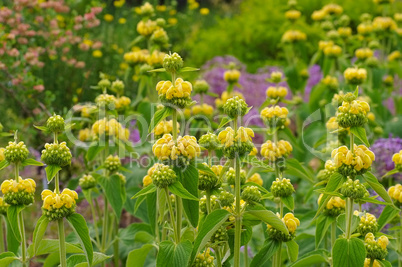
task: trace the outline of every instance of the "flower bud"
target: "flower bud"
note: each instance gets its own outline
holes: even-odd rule
[[[199,205],[200,211],[205,214],[207,213],[206,196],[205,194],[204,196],[200,198]],[[210,198],[211,210],[214,210],[219,208],[219,203],[217,201],[218,198],[214,195],[211,195]]]
[[[370,195],[369,194],[365,186],[363,184],[362,185],[358,179],[354,181],[353,180],[349,178],[346,182],[344,182],[340,189],[341,193],[344,197],[348,197],[355,200],[358,200],[364,197],[368,197]]]
[[[273,71],[270,76],[271,81],[274,83],[280,83],[282,80],[282,73],[278,71]]]
[[[117,80],[113,82],[111,86],[111,90],[114,92],[119,93],[117,94],[122,94],[124,90],[125,86],[123,81],[119,80]]]
[[[42,152],[41,160],[47,164],[48,165],[54,165],[62,167],[70,164],[71,162],[72,157],[71,153],[69,149],[66,145],[66,141],[61,143],[53,143],[51,144],[47,143],[45,144],[45,148]]]
[[[378,58],[377,58],[373,56],[374,57],[370,57],[365,60],[365,64],[369,67],[371,68],[375,68],[378,67],[379,63],[379,62]]]
[[[268,224],[267,226],[268,236],[273,239],[278,241],[287,242],[291,240],[295,237],[295,232],[297,227],[300,226],[300,221],[291,213],[287,213],[282,219],[289,231],[289,234],[287,235],[284,233],[274,228],[270,225]],[[277,212],[277,216],[280,217],[278,213]]]
[[[252,142],[252,137],[254,137],[254,132],[249,128],[240,127],[237,131],[237,134],[231,127],[227,127],[227,128],[219,133],[218,139],[223,146],[223,152],[226,157],[233,159],[237,156],[243,156],[249,154],[252,150],[254,146]]]
[[[210,251],[208,247],[203,253],[199,253],[196,257],[191,267],[214,267],[214,258],[211,254],[210,256]]]
[[[148,175],[151,177],[153,184],[159,188],[165,188],[172,184],[177,181],[176,180],[176,174],[172,168],[171,170],[171,167],[162,164],[156,163],[148,170]]]
[[[348,83],[354,85],[359,85],[363,83],[366,80],[367,76],[367,72],[365,69],[361,68],[347,68],[344,72],[344,77],[347,82]]]
[[[34,180],[29,178],[27,179],[22,179],[20,176],[18,182],[12,179],[3,181],[1,185],[1,189],[3,196],[5,202],[10,205],[28,205],[34,203],[34,195],[36,187],[36,184]]]
[[[59,220],[68,216],[75,212],[76,204],[76,200],[78,199],[78,195],[75,191],[65,188],[60,195],[46,189],[41,194],[43,202],[42,210],[44,215],[51,221]]]
[[[235,69],[230,69],[232,70],[227,70],[224,74],[224,80],[228,82],[229,84],[233,84],[237,83],[241,75],[240,71],[239,71]]]
[[[222,226],[212,235],[210,240],[211,244],[215,245],[222,246],[224,242],[228,241],[228,236],[227,232],[226,227]]]
[[[9,206],[4,200],[3,197],[0,197],[0,215],[6,216],[7,214],[7,210]]]
[[[350,102],[343,101],[342,106],[338,107],[337,121],[340,126],[344,128],[355,127],[363,127],[366,122],[367,124],[367,114],[370,110],[370,107],[367,102],[358,100],[354,100]]]
[[[388,252],[386,248],[389,243],[389,239],[385,236],[381,236],[376,242],[374,235],[371,233],[367,233],[365,237],[365,246],[367,254],[366,257],[370,259],[374,259],[381,260],[385,258],[388,253]]]
[[[378,229],[378,224],[375,216],[369,213],[365,213],[360,219],[360,222],[356,230],[356,232],[360,233],[361,236],[366,236],[366,234],[371,233],[376,233]]]
[[[63,118],[59,115],[55,115],[48,118],[46,126],[51,132],[56,133],[61,133],[64,131],[65,127],[65,123]]]
[[[7,147],[5,148],[4,153],[4,157],[8,162],[13,163],[23,162],[28,156],[29,152],[24,142],[21,141],[17,144],[16,142],[9,142]]]
[[[260,115],[266,125],[271,128],[284,128],[285,125],[286,127],[287,121],[287,117],[289,112],[287,108],[278,106],[274,106],[270,107],[267,107],[262,110]]]
[[[110,110],[113,110],[115,107],[117,100],[115,96],[113,95],[105,94],[101,94],[97,96],[95,100],[96,103],[98,108],[106,108]]]
[[[229,192],[225,191],[221,191],[218,197],[218,200],[222,208],[223,207],[228,207],[232,205],[235,199],[233,194]]]
[[[242,117],[246,114],[248,110],[248,106],[245,101],[237,96],[234,96],[234,97],[227,100],[223,107],[224,111],[229,117],[233,118]]]
[[[107,79],[103,79],[98,82],[98,86],[104,91],[110,87],[111,86],[111,82]]]
[[[281,181],[279,178],[275,178],[277,179],[272,183],[271,188],[270,190],[274,197],[286,197],[291,196],[293,192],[295,192],[294,188],[289,179],[283,178]]]
[[[95,179],[92,175],[88,174],[89,175],[85,175],[79,179],[79,185],[83,190],[87,190],[95,187],[97,183]]]
[[[235,169],[231,167],[230,167],[228,171],[226,172],[225,176],[228,184],[231,185],[235,185],[235,176],[236,178]],[[241,184],[245,184],[246,178],[246,171],[244,170],[240,170],[240,178]]]
[[[402,172],[402,150],[400,150],[399,153],[395,153],[392,158],[392,162],[393,161],[395,165],[395,169],[396,169],[401,172]]]
[[[210,175],[207,173],[200,170],[199,173],[199,178],[198,189],[201,190],[210,191],[218,188],[222,185],[222,181],[219,179],[221,171],[223,167],[220,165],[215,165],[211,167],[211,169],[215,174],[215,176]],[[204,164],[207,168],[209,166],[204,161],[203,166]]]
[[[331,197],[324,208],[324,212],[323,210],[324,215],[332,217],[336,217],[343,213],[345,211],[345,207],[346,203],[344,200],[339,197],[332,196],[334,197]],[[319,195],[318,204],[320,204],[323,194]]]
[[[163,66],[167,72],[173,73],[177,73],[183,66],[183,61],[181,57],[178,53],[174,52],[176,53],[170,54],[166,54],[164,59],[163,60]]]
[[[220,144],[218,138],[214,133],[208,132],[208,133],[201,136],[198,142],[199,144],[199,145],[208,150],[215,150],[220,147]]]
[[[262,196],[257,186],[246,186],[243,190],[241,196],[242,199],[250,205],[253,205],[259,202],[260,202]]]
[[[196,80],[194,84],[194,92],[197,94],[203,94],[207,93],[210,87],[206,80]]]

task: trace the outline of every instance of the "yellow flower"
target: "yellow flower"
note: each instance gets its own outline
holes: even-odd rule
[[[261,117],[265,118],[266,119],[271,119],[276,117],[277,118],[286,119],[289,112],[287,108],[278,106],[274,106],[272,107],[268,107],[264,108],[261,112]]]
[[[0,161],[3,161],[5,158],[4,154],[5,148],[0,148]]]
[[[227,100],[235,96],[237,96],[241,99],[245,100],[244,95],[239,92],[233,92],[229,93],[226,91],[224,92],[223,92],[220,98],[215,99],[215,103],[217,107],[221,107],[225,104]]]
[[[387,245],[388,247],[389,242],[388,238],[386,236],[382,235],[383,236],[379,237],[377,242],[380,246],[382,249],[386,249]]]
[[[301,12],[297,10],[287,10],[289,11],[285,12],[285,17],[290,20],[292,21],[296,20],[301,17]]]
[[[134,51],[126,53],[125,53],[123,57],[126,62],[130,64],[145,63],[147,62],[149,55],[149,54],[148,50],[136,50],[138,51]]]
[[[375,159],[375,156],[373,152],[369,150],[366,146],[362,145],[356,146],[358,145],[354,144],[354,153],[351,152],[346,146],[342,146],[332,151],[331,156],[334,160],[335,167],[338,168],[344,164],[347,165],[353,166],[355,170],[359,171],[363,169],[367,169],[371,167],[372,163]]]
[[[267,159],[271,161],[275,161],[279,158],[286,157],[291,153],[293,149],[289,142],[282,140],[281,140],[277,143],[273,142],[270,140],[266,141],[261,147],[261,155]]]
[[[146,36],[150,36],[157,28],[157,26],[156,21],[149,20],[145,21],[141,20],[137,25],[137,32],[141,35]]]
[[[122,96],[118,98],[115,101],[115,107],[116,109],[120,109],[125,108],[129,106],[131,102],[131,99],[125,96]]]
[[[342,13],[343,12],[343,8],[339,5],[335,4],[329,4],[325,5],[322,9],[327,14],[331,14],[329,15],[333,14],[338,15]]]
[[[304,33],[298,30],[287,30],[283,35],[281,40],[285,43],[290,43],[300,41],[304,41],[307,39],[307,35]]]
[[[94,50],[92,54],[93,57],[97,58],[101,58],[103,55],[102,51],[98,50]]]
[[[157,5],[156,8],[157,11],[161,12],[165,12],[167,9],[166,5]]]
[[[300,221],[291,213],[287,213],[282,220],[283,220],[290,233],[294,233],[296,230],[299,225],[300,227]]]
[[[223,144],[226,146],[224,147],[229,147],[233,145],[234,139],[234,131],[231,127],[227,127],[226,129],[220,132],[218,136],[218,140]]]
[[[147,176],[144,176],[143,181],[143,186],[146,187],[151,184],[152,184],[152,180],[150,176],[149,175],[145,175]]]
[[[158,159],[163,160],[176,160],[180,155],[188,159],[192,159],[200,155],[200,148],[195,137],[186,135],[185,137],[179,136],[177,140],[177,146],[175,143],[171,134],[164,134],[161,138],[157,140],[155,144],[153,145],[152,150],[154,154]]]
[[[192,89],[192,87],[191,83],[180,78],[177,78],[174,87],[171,82],[172,81],[161,81],[157,83],[156,90],[158,91],[158,95],[164,95],[166,99],[181,98],[186,98],[190,97]]]
[[[355,51],[355,55],[358,59],[362,60],[372,57],[374,53],[373,52],[370,48],[360,48]]]
[[[253,147],[252,151],[248,154],[251,156],[256,156],[258,153],[258,149],[255,147]]]
[[[340,46],[336,45],[331,45],[333,46],[326,46],[323,51],[325,55],[335,57],[339,56],[342,52],[342,48]]]
[[[196,105],[192,107],[191,112],[192,110],[193,115],[197,115],[202,114],[207,116],[211,116],[213,113],[213,107],[205,103],[201,105]]]
[[[397,27],[397,25],[393,19],[389,17],[375,17],[373,21],[373,27],[375,30],[382,31],[388,31],[395,30]]]
[[[269,86],[266,92],[267,97],[270,98],[274,99],[278,98],[282,98],[286,97],[286,96],[288,92],[287,88],[282,86],[275,87],[273,86]]]
[[[260,174],[256,173],[252,175],[252,176],[248,178],[246,182],[252,182],[257,184],[261,186],[263,185],[263,181]]]
[[[373,30],[373,25],[369,23],[363,23],[359,24],[357,28],[357,32],[362,35],[366,35],[370,34]]]
[[[115,0],[114,2],[114,6],[118,8],[122,7],[125,3],[125,0]]]
[[[312,13],[311,18],[315,21],[322,21],[327,15],[328,14],[324,11],[326,10],[317,10]]]
[[[401,58],[401,54],[400,51],[393,51],[393,52],[389,54],[387,58],[389,62],[390,61],[394,61],[400,58]]]
[[[169,24],[172,25],[176,25],[178,22],[177,18],[169,18],[168,21]]]
[[[163,121],[159,122],[155,128],[154,127],[153,133],[158,136],[160,136],[166,134],[171,134],[173,131],[173,121],[169,120],[171,121]],[[181,124],[177,123],[177,133],[181,132],[180,131],[180,125]]]
[[[360,68],[347,68],[344,72],[344,77],[348,83],[355,84],[359,84],[366,80],[367,76],[367,72],[366,69]]]
[[[112,22],[114,20],[114,16],[110,14],[105,14],[104,16],[104,20],[108,22]]]
[[[207,8],[201,8],[200,10],[200,14],[205,16],[209,14],[210,12],[211,11]]]
[[[92,133],[96,136],[98,137],[104,135],[113,136],[122,140],[127,140],[129,136],[129,131],[122,126],[116,119],[113,119],[107,120],[107,118],[103,118],[103,119],[97,121],[93,124],[92,129]]]
[[[344,38],[349,37],[352,35],[352,29],[349,27],[339,27],[337,30],[338,34],[342,37]]]
[[[121,24],[126,24],[126,21],[128,21],[124,18],[119,18],[118,23]]]
[[[364,267],[380,267],[382,266],[379,262],[378,260],[374,260],[374,262],[372,266],[371,263],[371,259],[367,258],[366,258],[364,262]]]

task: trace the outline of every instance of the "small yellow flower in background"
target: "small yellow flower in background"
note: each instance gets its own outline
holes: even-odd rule
[[[208,15],[210,12],[211,11],[207,8],[201,8],[200,10],[200,14],[206,16],[204,15]]]
[[[239,71],[235,69],[231,69],[233,70],[229,70],[225,71],[224,76],[225,81],[227,81],[229,83],[236,83],[239,79],[241,75],[240,71]]]
[[[194,115],[198,115],[203,114],[201,115],[211,116],[213,113],[213,108],[212,106],[205,103],[201,105],[194,105],[191,110],[193,114]]]
[[[277,87],[271,86],[267,88],[266,94],[268,98],[270,98],[274,99],[278,98],[282,98],[286,97],[286,96],[288,92],[287,88],[282,86]]]
[[[312,20],[317,21],[322,21],[327,15],[327,13],[323,10],[317,10],[313,12],[311,16]]]
[[[192,10],[197,9],[199,7],[199,3],[197,1],[193,0],[188,0],[189,9]]]
[[[355,51],[355,55],[358,59],[363,60],[364,60],[373,56],[374,52],[369,48],[360,48]]]
[[[238,96],[239,98],[244,100],[245,99],[243,95],[239,92],[233,92],[229,93],[226,91],[224,92],[223,92],[220,98],[215,99],[215,105],[219,108],[223,106],[227,101],[229,99],[235,96]]]
[[[155,129],[154,127],[153,133],[157,136],[162,136],[165,134],[172,134],[173,130],[173,121],[171,120],[169,121],[162,121],[156,125]],[[181,132],[180,131],[180,125],[181,124],[177,123],[177,133]]]
[[[337,30],[337,31],[340,36],[340,37],[345,38],[350,37],[352,34],[352,29],[349,27],[339,27]]]
[[[344,72],[344,77],[349,84],[357,85],[363,83],[367,78],[367,70],[363,68],[347,68]]]
[[[126,129],[115,119],[114,118],[109,120],[107,118],[103,118],[103,119],[97,121],[93,124],[92,129],[92,133],[97,137],[101,136],[105,134],[111,136],[124,140],[127,140],[130,134],[128,129]]]
[[[321,40],[318,44],[319,50],[323,50],[322,51],[327,47],[330,47],[334,45],[334,42],[332,41],[328,41]]]
[[[287,108],[286,107],[274,106],[270,106],[272,107],[267,107],[262,110],[261,113],[261,117],[263,117],[265,119],[271,119],[275,117],[282,119],[286,119],[289,112]]]
[[[333,14],[338,15],[342,13],[343,12],[343,8],[340,5],[336,4],[329,4],[325,5],[322,9],[327,14],[331,14],[329,15]]]
[[[178,22],[177,18],[169,18],[168,21],[169,24],[172,25],[176,25]]]
[[[358,33],[364,36],[370,34],[373,30],[373,25],[370,23],[362,23],[358,25],[357,30]]]
[[[169,15],[172,16],[176,15],[177,14],[177,10],[173,9],[169,11]]]
[[[149,175],[145,175],[147,176],[144,176],[143,181],[143,186],[146,187],[151,184],[152,184],[152,180],[150,176]]]
[[[374,122],[375,121],[375,117],[374,113],[370,112],[368,114],[367,112],[367,117],[369,120]]]
[[[280,158],[285,157],[286,157],[291,153],[293,149],[291,145],[288,141],[280,140],[280,141],[276,143],[271,141],[270,139],[261,146],[261,155],[270,161],[275,161]]]
[[[337,78],[333,76],[327,75],[326,77],[321,80],[321,82],[329,88],[329,89],[334,90],[338,89],[339,85],[338,79]]]
[[[93,45],[93,41],[88,39],[84,39],[83,41],[83,45],[84,44],[90,47]]]
[[[92,54],[93,57],[97,58],[101,58],[103,55],[102,51],[98,50],[94,50]]]
[[[335,57],[340,56],[342,52],[342,48],[340,46],[336,45],[329,46],[329,45],[325,47],[324,50],[323,49],[325,55]]]
[[[332,117],[327,121],[326,126],[326,128],[331,132],[339,129],[339,125],[338,124],[337,119],[336,117]]]
[[[281,40],[285,43],[291,43],[299,41],[304,41],[307,39],[307,35],[304,33],[298,30],[287,30],[283,35]]]
[[[4,154],[5,148],[0,148],[0,161],[3,161],[5,158]]]
[[[151,35],[157,28],[157,26],[156,21],[148,20],[144,22],[142,19],[137,25],[137,31],[140,35],[147,36]]]
[[[401,58],[401,54],[400,51],[393,51],[393,52],[389,54],[387,58],[389,62],[390,61],[394,61]]]
[[[388,190],[388,195],[394,200],[400,202],[398,203],[402,203],[402,185],[400,184],[396,184],[395,186],[391,186]],[[402,151],[400,151],[401,153],[402,155]],[[397,155],[399,154],[396,154],[393,156]]]
[[[127,20],[124,18],[119,18],[118,23],[121,24],[126,24]]]
[[[253,147],[252,151],[248,154],[251,156],[256,156],[258,153],[258,149],[255,147]]]
[[[285,12],[285,17],[290,20],[293,21],[297,20],[301,16],[301,12],[297,10],[289,10]]]
[[[120,63],[119,68],[122,70],[126,70],[129,66],[127,63],[123,62],[124,63]]]
[[[395,21],[392,18],[388,17],[375,17],[373,21],[373,26],[374,30],[383,31],[389,31],[397,29],[397,25]]]
[[[114,16],[110,14],[105,14],[104,16],[104,20],[108,22],[112,22],[114,20]]]
[[[167,9],[166,5],[157,5],[156,8],[157,11],[161,12],[165,12]]]
[[[399,170],[400,172],[402,169],[402,150],[400,150],[399,153],[395,153],[392,158],[393,163],[394,161],[395,167],[395,168]]]
[[[81,129],[79,132],[78,139],[81,141],[86,141],[90,139],[91,135],[91,130],[88,128],[84,128],[86,129]]]
[[[114,6],[118,8],[122,7],[125,3],[125,0],[115,0],[114,2]]]
[[[260,174],[256,173],[252,175],[252,176],[248,178],[246,182],[252,182],[257,184],[261,186],[263,185],[263,181]]]
[[[158,95],[161,96],[161,95],[166,97],[166,99],[181,98],[186,98],[190,96],[192,91],[192,87],[191,83],[180,78],[177,78],[174,85],[173,86],[171,81],[161,81],[157,83],[156,90],[158,91]]]

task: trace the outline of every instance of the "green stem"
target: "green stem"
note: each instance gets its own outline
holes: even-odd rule
[[[203,105],[204,101],[204,95],[202,92],[200,95],[200,104]]]
[[[374,265],[374,259],[371,258],[370,261],[370,265],[368,266],[373,267]]]
[[[15,179],[18,184],[19,180],[19,162],[16,162],[15,165],[15,169],[14,167],[15,173]]]
[[[155,217],[155,231],[156,239],[156,243],[159,244],[160,240],[159,226],[158,221],[159,202],[160,201],[156,201],[156,205],[155,212],[156,216]],[[156,192],[157,196],[157,200],[159,200],[160,194],[160,190],[158,187]],[[162,216],[161,214],[160,216]]]
[[[279,242],[279,248],[277,252],[278,256],[277,257],[277,266],[280,267],[282,266],[282,258],[281,260],[282,252],[282,242]]]
[[[21,237],[21,245],[22,263],[23,267],[24,267],[28,266],[27,261],[26,244],[25,231],[23,215],[22,210],[18,215],[18,220]]]
[[[4,217],[0,216],[0,253],[4,252],[5,251],[4,234],[3,219],[3,218]]]
[[[92,199],[90,199],[89,204],[90,206],[93,219],[93,223],[95,232],[96,246],[97,244],[98,249],[100,249],[100,244],[99,231],[97,221],[96,214],[94,206]]]
[[[207,212],[208,214],[211,213],[211,206],[210,197],[211,195],[209,190],[207,190],[206,193],[206,202]]]
[[[221,254],[220,249],[218,246],[215,250],[217,265],[217,267],[222,267],[221,258]]]
[[[177,242],[180,242],[181,238],[182,220],[182,216],[183,206],[181,197],[177,196],[176,197],[176,213],[177,211],[176,218],[176,228]]]
[[[174,233],[175,240],[178,245],[179,242],[178,236],[177,234],[177,230],[174,212],[173,211],[171,200],[169,194],[168,188],[165,188],[167,201],[168,203],[168,207],[170,215],[171,225],[173,229]]]
[[[236,267],[240,267],[240,255],[241,235],[241,229],[242,227],[241,222],[242,216],[241,218],[240,205],[240,186],[241,188],[240,179],[240,159],[237,154],[235,160],[235,198],[236,202],[235,217],[235,234],[234,255],[234,266]]]
[[[248,267],[248,246],[246,243],[244,246],[244,266],[247,267]]]
[[[114,262],[114,266],[118,267],[119,265],[119,243],[118,232],[119,226],[118,221],[119,221],[116,217],[113,224],[114,224],[113,231],[115,238],[113,245],[114,251],[114,257],[113,255]]]
[[[336,240],[336,235],[337,225],[335,220],[333,223],[332,221],[331,228],[331,249],[333,248]]]
[[[353,154],[354,152],[354,136],[351,132],[350,134],[350,149]]]
[[[172,132],[173,130],[172,136],[175,143],[176,145],[177,143],[177,111],[174,107],[172,114],[172,120],[173,128]]]
[[[107,233],[108,217],[108,201],[105,195],[104,200],[104,210],[102,234],[101,251],[103,253],[105,253],[106,245]]]
[[[349,239],[350,239],[352,233],[351,232],[352,221],[353,215],[353,199],[349,198],[347,198],[346,201],[346,238]]]
[[[283,203],[280,199],[279,205],[280,211],[280,218],[283,218],[283,211],[284,205],[283,207]]]
[[[59,238],[60,264],[61,267],[65,267],[67,266],[66,259],[66,252],[65,237],[64,224],[63,219],[59,219],[58,222],[58,232]]]

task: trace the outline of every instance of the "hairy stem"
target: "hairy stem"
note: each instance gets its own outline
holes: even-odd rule
[[[217,267],[222,267],[222,265],[221,260],[222,262],[221,256],[220,247],[217,247],[215,250],[216,259],[217,265]]]
[[[207,213],[209,214],[211,211],[211,201],[210,199],[211,195],[209,190],[207,190],[206,193],[206,201]]]
[[[97,244],[98,249],[100,249],[100,244],[99,231],[98,227],[96,214],[92,198],[91,198],[89,202],[93,219],[93,222],[95,234],[96,246]]]
[[[242,227],[241,222],[242,218],[240,208],[240,197],[240,186],[241,188],[240,179],[240,159],[236,154],[235,163],[235,198],[236,202],[235,217],[235,234],[234,255],[234,266],[236,267],[240,267],[240,255],[241,235],[241,229]]]
[[[168,206],[170,215],[170,219],[174,234],[175,240],[177,244],[180,242],[178,238],[177,231],[177,226],[176,224],[174,212],[172,206],[171,200],[169,194],[169,192],[167,188],[165,188],[167,201],[168,202]]]
[[[351,232],[352,221],[353,215],[353,199],[349,198],[347,198],[346,201],[346,238],[349,239],[350,239],[352,233]]]
[[[25,231],[23,215],[22,210],[18,215],[18,221],[20,230],[21,238],[21,245],[22,263],[23,267],[28,266],[30,265],[27,262],[26,243]]]
[[[113,231],[113,232],[115,239],[113,244],[114,252],[114,257],[113,255],[114,262],[114,266],[118,267],[119,265],[119,242],[118,233],[119,225],[118,221],[120,221],[116,218],[114,223],[111,224],[114,224]]]
[[[59,219],[58,222],[58,232],[59,238],[60,264],[61,267],[65,267],[67,266],[66,259],[66,251],[65,238],[64,223],[63,219]]]

